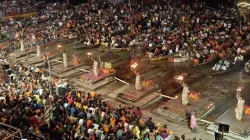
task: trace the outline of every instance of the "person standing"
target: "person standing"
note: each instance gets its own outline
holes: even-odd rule
[[[46,54],[43,54],[43,58],[45,70],[46,69],[48,68],[47,58]]]
[[[193,133],[196,133],[197,131],[197,120],[195,112],[191,112],[190,123],[190,127]]]
[[[63,57],[64,67],[67,68],[68,67],[68,63],[66,51],[64,49],[63,53]]]

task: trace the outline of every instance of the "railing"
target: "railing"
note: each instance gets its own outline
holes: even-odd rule
[[[2,123],[0,123],[0,131],[2,134],[0,138],[2,140],[7,140],[12,139],[16,140],[17,138],[17,140],[24,139],[35,139],[44,140],[44,138],[40,137],[37,135],[31,133],[25,130],[22,130],[16,127]]]

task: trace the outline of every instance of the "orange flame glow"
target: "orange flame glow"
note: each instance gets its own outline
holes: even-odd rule
[[[235,89],[239,92],[243,89],[240,88]]]
[[[183,81],[184,77],[182,76],[178,76],[176,79],[180,81]]]
[[[88,52],[87,55],[90,56],[93,54],[90,52]]]
[[[57,47],[58,49],[62,48],[62,45],[58,45]]]
[[[132,64],[131,67],[133,69],[134,69],[138,66],[138,62],[137,64],[136,62]]]

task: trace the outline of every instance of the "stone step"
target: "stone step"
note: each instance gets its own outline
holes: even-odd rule
[[[113,82],[114,81],[116,80],[112,77],[106,77],[105,79],[101,80],[100,81],[93,84],[88,83],[88,82],[78,80],[80,79],[75,78],[70,81],[73,82],[77,85],[87,90],[91,90],[91,91],[100,89],[100,88],[109,84]]]
[[[149,94],[136,101],[134,104],[136,106],[140,106],[138,107],[144,108],[150,104],[151,104],[160,100],[161,98],[163,98],[158,95],[151,93],[149,93]]]

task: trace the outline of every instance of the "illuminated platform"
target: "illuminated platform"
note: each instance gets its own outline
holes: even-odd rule
[[[197,100],[195,99],[189,98],[189,104],[185,106],[186,105],[182,105],[181,101],[181,97],[179,97],[176,99],[170,100],[153,111],[155,113],[167,119],[175,122],[186,123],[187,123],[187,113],[196,112],[197,117],[202,118],[204,117],[214,110],[215,108],[214,102],[212,102],[207,99],[201,99]]]
[[[229,133],[227,133],[223,136],[227,139],[234,140],[250,140],[250,115],[244,114],[242,121],[238,121],[235,116],[235,107],[232,107],[230,108],[218,118],[216,120],[214,124],[210,124],[207,128],[207,132],[213,135],[214,135],[215,132],[218,132],[218,127],[219,123],[226,124],[230,126]]]
[[[71,80],[70,81],[75,83],[77,85],[81,87],[91,91],[93,90],[97,90],[97,89],[114,81],[115,81],[114,77],[112,76],[115,74],[110,74],[104,73],[100,71],[99,74],[99,76],[95,76],[93,72],[91,71],[87,73],[86,73]]]

